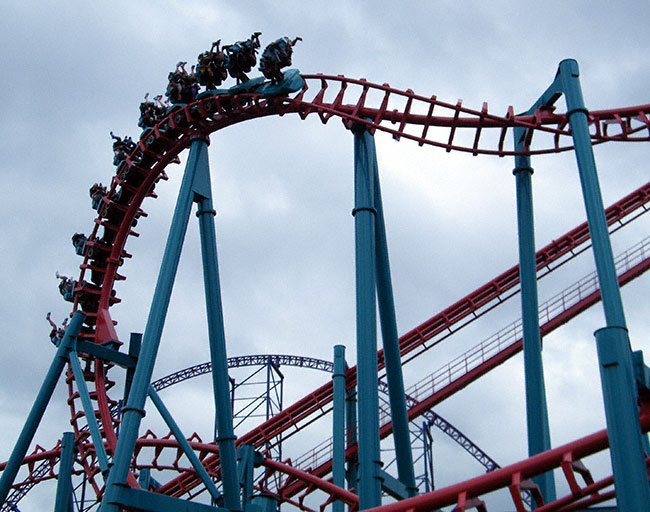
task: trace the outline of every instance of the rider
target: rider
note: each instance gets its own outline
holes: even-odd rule
[[[56,277],[62,281],[59,284],[59,290],[64,299],[69,302],[74,302],[74,290],[78,282],[66,276],[59,274],[57,270]]]
[[[261,35],[261,32],[254,32],[248,40],[236,42],[236,43],[222,47],[226,53],[226,66],[231,77],[236,78],[238,84],[249,80],[245,73],[249,72],[256,63],[257,59],[257,51],[260,46],[259,36]]]
[[[58,346],[64,335],[67,327],[68,320],[67,316],[63,321],[61,326],[59,329],[56,325],[51,319],[51,314],[49,311],[46,316],[47,321],[48,321],[52,328],[49,335],[51,342],[56,346]]]
[[[284,37],[269,44],[265,49],[260,59],[260,64],[259,68],[265,77],[270,79],[272,83],[279,83],[283,78],[282,67],[291,66],[293,47],[298,41],[302,41],[302,38],[298,37],[291,41],[288,37]]]

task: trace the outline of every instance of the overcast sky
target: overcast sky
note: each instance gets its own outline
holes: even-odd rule
[[[163,93],[168,73],[180,59],[191,63],[218,38],[228,44],[261,30],[262,47],[281,36],[303,37],[294,50],[294,66],[304,73],[341,74],[412,91],[479,110],[486,100],[492,113],[525,112],[551,82],[562,58],[575,58],[579,62],[585,103],[591,111],[648,103],[649,44],[645,28],[650,9],[645,2],[547,1],[282,2],[180,1],[91,3],[10,1],[3,1],[0,32],[3,96],[0,135],[2,188],[0,194],[2,255],[0,311],[5,333],[0,368],[0,459],[6,461],[53,355],[45,314],[50,311],[58,324],[71,310],[58,293],[55,271],[76,277],[80,260],[69,241],[73,233],[92,231],[94,214],[87,189],[96,181],[109,183],[113,173],[110,131],[137,138],[138,105],[145,93]],[[228,355],[286,353],[331,359],[333,344],[346,344],[349,363],[354,364],[353,144],[351,135],[336,118],[323,127],[318,118],[285,117],[255,120],[212,135],[210,153]],[[517,263],[513,159],[455,154],[378,134],[376,138],[400,334],[404,333]],[[544,352],[552,442],[556,446],[604,427],[604,417],[592,331],[605,326],[600,304],[545,339]],[[440,406],[439,411],[503,465],[526,457],[526,442],[522,359],[520,355]],[[170,180],[157,186],[158,200],[147,199],[142,207],[150,216],[138,222],[139,239],[130,239],[126,249],[135,256],[121,268],[128,279],[115,287],[123,303],[111,310],[121,340],[143,330],[183,167],[169,167]],[[208,360],[197,224],[193,216],[153,378]],[[574,157],[570,154],[532,158],[538,248],[585,220]],[[646,144],[609,144],[595,149],[605,204],[610,204],[648,181]],[[423,356],[405,375],[408,386],[519,317],[517,300]],[[162,395],[188,434],[196,428],[208,440],[211,418],[204,413],[210,381],[198,379]],[[481,473],[484,469],[436,431],[436,485],[446,485]],[[648,348],[647,277],[640,277],[623,292],[633,349]],[[64,387],[61,383],[35,441],[49,449],[70,425]],[[540,303],[594,269],[590,254],[541,284]],[[286,369],[286,406],[329,378]],[[615,254],[649,234],[645,215],[612,238]],[[20,504],[23,511],[38,510],[50,503],[54,488],[43,483]],[[298,456],[309,440],[285,451]],[[607,463],[602,457],[595,462],[605,475]]]

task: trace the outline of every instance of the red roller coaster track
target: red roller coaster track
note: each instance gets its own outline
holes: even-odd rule
[[[511,106],[503,116],[490,113],[486,102],[479,111],[463,107],[462,101],[452,104],[406,91],[340,76],[304,75],[304,88],[288,97],[268,97],[254,93],[202,95],[192,104],[177,107],[152,129],[145,131],[131,154],[118,166],[87,243],[74,300],[74,309],[83,311],[87,319],[80,337],[97,344],[118,339],[109,307],[121,300],[115,294],[115,282],[126,278],[117,271],[126,258],[132,257],[125,249],[129,236],[139,236],[134,230],[137,220],[148,215],[141,209],[145,197],[156,197],[154,190],[157,183],[167,178],[165,170],[190,143],[194,136],[206,136],[225,127],[255,118],[296,113],[303,119],[315,113],[326,124],[333,116],[341,119],[346,127],[362,123],[373,134],[376,130],[391,134],[396,140],[409,139],[419,144],[474,154],[504,156],[517,154],[503,148],[507,131],[515,126],[527,129],[525,154],[557,153],[572,149],[570,129],[566,117],[549,109],[540,109],[531,115],[516,116]],[[519,277],[515,266],[399,338],[401,353],[405,360],[412,359],[518,291]],[[331,399],[331,383],[316,390],[242,437],[237,442],[261,446],[310,424]],[[650,141],[650,104],[616,109],[590,112],[589,117],[593,145],[614,141]],[[85,377],[96,405],[96,413],[109,455],[115,448],[117,423],[109,411],[116,402],[108,393],[114,383],[107,377],[111,363],[87,357]],[[537,252],[538,277],[543,276],[588,247],[589,233],[585,222]],[[79,406],[73,378],[69,371],[67,379],[72,422],[80,451],[78,459],[98,497],[102,492],[102,484],[96,480],[99,470]],[[606,211],[608,224],[614,229],[643,213],[650,198],[649,182],[611,206]],[[176,496],[191,492],[200,482],[190,469],[177,468],[182,473],[157,491]],[[58,453],[56,448],[48,452],[35,453],[26,458],[31,477],[35,461],[50,460]],[[204,465],[212,471],[217,471],[218,457],[212,448],[203,448]],[[413,418],[438,400],[432,397],[419,403],[410,413]],[[355,380],[355,371],[352,367],[348,376],[350,386]],[[281,492],[287,500],[296,492],[285,489]],[[563,322],[583,309],[579,308],[563,317]],[[379,364],[383,369],[383,353],[378,352]],[[146,445],[149,438],[145,436],[138,445]],[[536,149],[531,148],[534,135]]]

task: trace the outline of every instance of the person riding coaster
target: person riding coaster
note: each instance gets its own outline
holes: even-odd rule
[[[259,39],[261,32],[254,32],[248,40],[244,41],[240,41],[233,44],[224,46],[223,49],[225,51],[226,67],[230,76],[236,79],[238,84],[249,80],[245,73],[249,72],[255,65],[257,61],[257,52],[261,45]]]
[[[284,37],[269,44],[265,49],[261,56],[259,69],[266,78],[270,79],[273,84],[277,84],[283,80],[284,76],[281,69],[291,65],[292,61],[292,57],[293,47],[298,41],[302,41],[302,38],[298,37],[291,41],[288,37]]]
[[[129,135],[123,139],[118,136],[114,135],[112,131],[110,133],[111,137],[114,141],[113,146],[113,154],[114,152],[113,164],[117,166],[121,161],[125,160],[127,155],[131,153],[136,146],[136,144]]]
[[[210,50],[202,53],[198,56],[198,62],[195,75],[199,83],[209,89],[215,89],[226,79],[228,75],[226,67],[226,57],[223,50],[219,48],[221,40],[212,43]]]
[[[145,128],[151,128],[164,118],[167,108],[161,101],[162,95],[158,95],[154,97],[154,101],[149,101],[149,93],[146,93],[144,100],[140,105],[140,117],[138,121],[138,126]]]
[[[187,62],[181,61],[177,63],[175,71],[169,73],[168,78],[169,82],[165,94],[173,104],[182,103],[190,103],[195,100],[198,93],[199,86],[194,71],[193,65],[189,74],[185,68]]]

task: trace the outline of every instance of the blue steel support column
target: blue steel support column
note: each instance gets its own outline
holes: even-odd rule
[[[229,383],[224,325],[218,264],[214,218],[216,214],[213,208],[207,149],[208,139],[197,139],[194,144],[200,144],[201,150],[198,157],[199,165],[194,188],[195,200],[198,204],[197,216],[199,220],[208,328],[216,418],[223,490],[224,506],[232,510],[240,508],[240,500],[235,443],[231,403],[229,393]]]
[[[355,206],[353,213],[355,224],[356,287],[358,393],[359,485],[359,510],[381,506],[381,491],[379,473],[381,465],[379,441],[377,342],[375,272],[375,223],[376,211],[374,205],[374,167],[376,160],[375,149],[372,136],[362,127],[354,127],[354,137],[355,175]]]
[[[567,114],[573,138],[587,216],[607,327],[596,331],[596,338],[611,457],[619,511],[650,511],[650,491],[646,466],[644,459],[629,341],[618,281],[616,273],[588,126],[588,114],[583,101],[577,62],[570,59],[560,62],[558,76],[567,102]]]
[[[334,346],[333,374],[332,378],[333,384],[333,430],[332,453],[332,475],[334,484],[344,489],[345,481],[345,347],[341,345]],[[332,508],[333,512],[343,512],[344,508],[344,503],[338,500],[333,503]]]
[[[514,173],[516,182],[517,211],[521,294],[523,340],[528,446],[528,455],[532,456],[551,449],[549,426],[542,357],[542,349],[539,324],[539,312],[537,286],[532,187],[532,169],[529,156],[519,154],[515,159]],[[546,503],[556,500],[555,484],[552,472],[548,472],[533,479],[538,486]],[[522,151],[524,147],[523,143],[524,129],[514,128],[515,151]]]
[[[176,439],[180,447],[203,483],[206,487],[209,493],[214,500],[218,500],[222,495],[217,489],[209,474],[196,455],[179,427],[155,390],[153,386],[150,386],[148,392],[149,396],[165,422]]]
[[[70,432],[65,432],[62,437],[61,444],[61,455],[59,465],[59,472],[58,477],[54,512],[73,512],[72,501],[72,483],[71,479],[75,448],[74,440],[74,433]]]
[[[357,443],[357,412],[356,385],[350,389],[346,391],[346,450]],[[347,487],[349,490],[358,488],[358,455],[347,462],[346,473],[346,477]]]
[[[81,327],[84,317],[83,313],[76,312],[67,328],[40,389],[17,441],[0,478],[0,504],[5,503],[8,494],[30,445],[65,365],[69,348],[72,346]]]
[[[197,166],[198,155],[203,143],[197,138],[192,144],[174,212],[166,245],[143,337],[142,344],[130,392],[124,413],[118,440],[101,508],[102,512],[119,512],[119,505],[110,502],[119,495],[119,486],[126,486],[127,477],[141,421],[145,414],[144,408],[169,304],[194,197],[193,184]]]
[[[376,272],[377,294],[387,379],[394,443],[399,480],[407,489],[409,497],[416,496],[417,490],[412,453],[405,392],[403,378],[391,276],[381,193],[377,162],[374,162],[375,207],[377,212],[375,237],[376,249]]]

